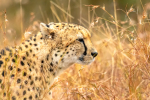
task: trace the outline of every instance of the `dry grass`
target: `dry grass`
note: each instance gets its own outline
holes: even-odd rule
[[[115,0],[113,0],[114,4],[114,15],[113,15],[106,11],[105,6],[95,5],[86,5],[88,10],[88,21],[81,17],[79,20],[81,24],[86,26],[88,24],[90,30],[93,34],[92,40],[99,54],[98,56],[92,64],[88,66],[84,66],[76,64],[68,69],[58,78],[56,80],[52,87],[50,88],[52,92],[51,99],[52,100],[111,100],[146,100],[150,99],[150,57],[149,59],[150,51],[149,47],[150,37],[150,25],[148,17],[149,17],[147,12],[149,9],[150,3],[143,7],[143,14],[138,14],[132,6],[128,10],[124,11],[122,10],[127,18],[124,22],[117,19],[117,13],[118,9],[115,8]],[[51,8],[53,12],[53,16],[55,21],[62,22],[60,21],[64,20],[69,23],[73,17],[70,13],[70,6],[68,3],[68,11],[66,11],[58,5],[51,1]],[[39,21],[35,21],[27,30],[26,33],[36,31],[38,30]],[[101,17],[97,16],[95,9],[102,9],[108,15],[110,19],[106,19],[105,17]],[[6,20],[5,18],[4,24],[0,27],[3,34],[4,39],[3,41],[6,46],[9,43],[5,41],[5,37],[8,32],[5,29]],[[136,22],[132,19],[131,19],[129,15],[131,13],[137,13],[138,21]],[[63,18],[59,17],[56,8],[61,10]],[[41,12],[43,19],[47,17]],[[46,20],[49,22],[47,18]]]
[[[117,12],[115,7],[114,10],[114,16],[110,14],[106,11],[104,6],[101,7],[97,5],[86,5],[93,8],[93,14],[96,15],[95,9],[100,7],[102,9],[111,17],[111,21],[97,16],[91,23],[90,26],[91,31],[94,33],[92,39],[95,40],[94,44],[98,51],[99,55],[96,59],[95,62],[88,66],[75,65],[70,68],[58,78],[56,82],[52,88],[52,100],[83,100],[105,100],[109,99],[114,100],[112,99],[122,100],[126,99],[137,100],[150,99],[150,82],[149,77],[150,77],[149,54],[149,36],[150,30],[149,32],[150,23],[148,22],[148,18],[143,15],[136,15],[138,16],[142,16],[137,23],[133,23],[133,20],[130,19],[129,14],[134,12],[134,8],[132,6],[128,11],[124,11],[128,19],[125,21],[117,21]],[[116,1],[114,0],[114,5]],[[101,35],[97,33],[102,33]],[[144,11],[146,10],[148,9],[144,9]]]

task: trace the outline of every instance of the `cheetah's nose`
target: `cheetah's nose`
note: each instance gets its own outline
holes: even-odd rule
[[[95,57],[99,54],[97,52],[93,52],[90,54],[94,57]]]

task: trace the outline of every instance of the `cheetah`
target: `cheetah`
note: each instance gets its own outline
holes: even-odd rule
[[[93,46],[90,39],[91,35],[89,31],[85,28],[82,26],[74,24],[62,23],[51,23],[47,24],[43,23],[40,23],[40,32],[39,32],[28,39],[24,41],[20,44],[14,47],[9,47],[3,48],[0,52],[0,100],[49,100],[45,98],[45,97],[49,96],[48,92],[50,87],[53,83],[54,79],[55,78],[66,69],[70,66],[75,63],[86,65],[89,64],[94,61],[94,60],[97,55],[98,54],[96,50]]]

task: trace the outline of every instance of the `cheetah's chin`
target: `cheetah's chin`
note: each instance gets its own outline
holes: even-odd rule
[[[88,65],[92,63],[95,59],[95,58],[88,60],[86,60],[82,57],[81,56],[77,62],[78,63],[84,65]]]

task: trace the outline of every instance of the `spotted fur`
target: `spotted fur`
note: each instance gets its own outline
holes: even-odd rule
[[[87,64],[91,63],[94,59],[95,56],[96,58],[97,53],[92,44],[90,40],[91,35],[88,30],[81,26],[73,24],[63,23],[50,23],[47,25],[41,22],[40,27],[40,32],[34,36],[33,36],[29,39],[23,42],[19,45],[15,47],[9,47],[5,48],[0,51],[0,100],[39,100],[43,99],[47,100],[46,95],[48,95],[49,88],[52,84],[55,77],[56,77],[67,68],[71,65],[75,63],[83,64]]]

